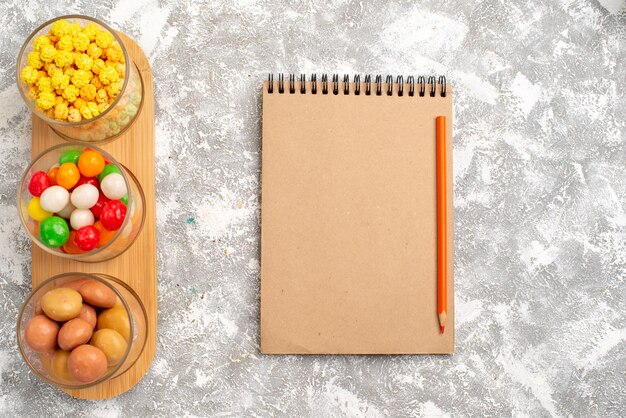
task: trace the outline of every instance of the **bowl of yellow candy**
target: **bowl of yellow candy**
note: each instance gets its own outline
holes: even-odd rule
[[[132,123],[140,112],[143,96],[143,86],[139,71],[131,60],[121,39],[115,31],[99,20],[85,16],[72,15],[59,17],[44,23],[29,36],[21,49],[16,67],[18,84],[23,98],[33,112],[47,123],[58,134],[66,139],[88,142],[106,142],[122,134]]]

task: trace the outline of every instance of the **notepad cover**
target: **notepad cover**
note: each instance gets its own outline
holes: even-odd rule
[[[450,353],[454,352],[454,319],[452,127],[452,91],[449,85],[446,97],[386,95],[386,84],[383,95],[343,95],[343,82],[338,94],[304,93],[269,93],[265,82],[263,94],[262,203],[260,349],[266,354],[397,354]],[[435,118],[438,114],[447,116],[448,270],[448,315],[445,334],[441,334],[436,310],[437,291]]]

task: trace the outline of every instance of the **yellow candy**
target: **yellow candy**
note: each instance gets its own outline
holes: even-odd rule
[[[57,53],[57,51],[53,45],[43,45],[40,50],[39,55],[41,61],[45,62],[49,62],[53,61]]]
[[[106,68],[106,64],[105,64],[104,60],[100,59],[96,59],[93,64],[92,66],[92,70],[94,73],[99,75],[104,68]]]
[[[56,45],[56,49],[67,51],[73,51],[74,48],[72,36],[68,35],[62,35]]]
[[[38,69],[42,68],[43,64],[43,62],[41,61],[39,52],[35,51],[31,51],[27,57],[28,65],[36,69]]]
[[[40,222],[53,215],[51,213],[46,211],[41,207],[40,202],[40,197],[33,197],[30,201],[27,208],[28,213],[31,218],[35,220]]]
[[[51,78],[49,77],[40,77],[37,82],[37,86],[40,92],[52,92],[53,88],[52,89]]]
[[[97,91],[96,97],[96,101],[99,103],[107,103],[109,99],[107,92],[103,89],[101,89]]]
[[[108,108],[109,107],[109,103],[99,103],[98,105],[98,109],[100,113],[101,113],[105,112]]]
[[[74,123],[79,122],[83,119],[78,109],[71,107],[69,110],[68,117],[68,121]]]
[[[39,76],[38,71],[34,68],[28,65],[26,66],[25,66],[21,72],[20,76],[22,81],[27,84],[31,85],[36,83]]]
[[[71,23],[68,30],[68,34],[69,34],[73,37],[74,37],[83,30],[79,22],[73,22],[75,23]]]
[[[90,40],[87,34],[80,32],[82,33],[77,33],[73,38],[73,44],[74,48],[78,51],[87,51],[88,48],[90,44]]]
[[[100,89],[104,87],[104,86],[100,80],[99,81],[99,77],[93,77],[90,83],[90,84],[94,85],[97,89]]]
[[[122,80],[119,81],[106,87],[106,91],[109,97],[111,98],[115,98],[120,93],[122,86]]]
[[[75,71],[71,78],[71,82],[77,87],[80,88],[88,84],[89,84],[90,81],[92,77],[92,73],[90,71],[82,70],[81,71],[80,69]]]
[[[38,95],[36,102],[37,106],[44,110],[47,110],[53,107],[55,103],[56,96],[55,95],[52,91],[41,91]]]
[[[44,69],[48,76],[51,77],[55,72],[61,70],[53,63],[55,62],[51,62],[49,63],[45,63],[44,65]]]
[[[62,120],[66,120],[68,117],[69,112],[68,107],[65,103],[59,103],[55,105],[54,112],[54,118],[57,119]]]
[[[77,68],[87,71],[91,70],[93,64],[93,60],[89,55],[82,53],[84,54],[79,54],[75,56],[75,63]]]
[[[36,37],[33,42],[33,49],[36,51],[40,51],[41,47],[45,45],[51,45],[51,42],[47,35],[41,35],[37,37]]]
[[[71,30],[69,22],[68,22],[64,19],[59,19],[52,24],[50,29],[50,33],[55,36],[60,38],[64,35],[69,35]]]
[[[106,31],[99,31],[96,35],[95,40],[96,44],[101,48],[109,48],[115,40],[112,34]]]
[[[79,88],[74,85],[68,85],[64,90],[62,97],[66,99],[67,101],[71,103],[75,101],[78,98],[79,94]]]
[[[93,101],[96,96],[96,94],[97,90],[95,86],[91,84],[87,84],[89,85],[83,86],[80,90],[80,97],[88,101]]]
[[[58,70],[56,71],[55,71],[51,78],[51,84],[53,89],[58,90],[58,89],[65,90],[69,85],[70,79],[69,75],[65,74],[62,71]]]
[[[105,85],[109,85],[109,84],[117,82],[119,79],[119,74],[116,70],[116,69],[110,66],[107,66],[101,70],[99,76],[101,82]]]
[[[126,69],[126,65],[122,63],[119,63],[115,65],[116,70],[117,70],[120,77],[121,78],[123,79],[125,77]]]
[[[73,102],[74,107],[80,110],[82,107],[86,106],[87,102],[87,101],[79,97],[79,99],[78,97],[74,103]]]
[[[97,105],[95,102],[90,101],[86,105],[79,109],[82,116],[86,119],[90,119],[97,116],[100,113]]]
[[[86,51],[88,55],[94,59],[97,59],[101,57],[102,53],[102,49],[98,47],[95,43],[90,43]]]
[[[31,87],[28,92],[28,97],[33,100],[37,100],[36,99],[38,95],[38,91],[36,87]]]
[[[66,66],[72,65],[74,58],[74,56],[72,52],[64,50],[60,50],[62,51],[58,51],[55,57],[55,62],[58,67],[63,68],[68,67]]]
[[[96,38],[97,33],[101,31],[100,30],[99,26],[94,23],[89,23],[91,24],[86,25],[82,30],[83,33],[87,35],[90,41],[93,42]]]
[[[122,50],[119,44],[115,43],[114,45],[106,50],[106,56],[108,60],[121,62],[124,58],[124,55]]]

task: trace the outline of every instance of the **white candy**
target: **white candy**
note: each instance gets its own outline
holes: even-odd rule
[[[43,209],[49,212],[55,213],[65,208],[68,203],[70,198],[69,193],[66,189],[58,185],[54,185],[44,190],[40,197],[40,204]]]
[[[99,194],[98,188],[91,184],[82,184],[75,189],[71,194],[71,202],[76,208],[81,209],[88,209],[94,206],[98,200]]]
[[[57,212],[57,215],[63,218],[68,219],[70,218],[72,212],[76,209],[74,205],[73,205],[70,200],[67,204],[62,210]]]
[[[76,230],[80,229],[81,227],[94,224],[95,220],[93,213],[88,209],[75,209],[72,213],[70,217],[70,223],[73,229]]]
[[[122,175],[118,173],[111,173],[105,177],[100,184],[100,188],[106,197],[112,200],[118,200],[125,196],[127,192],[126,184]]]

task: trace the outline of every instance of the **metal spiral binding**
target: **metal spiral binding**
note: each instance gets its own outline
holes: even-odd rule
[[[439,76],[439,80],[438,82],[441,86],[441,95],[442,97],[446,97],[446,91],[447,85],[446,78],[444,75],[440,75],[442,76]]]
[[[403,76],[399,75],[398,74],[396,81],[397,86],[398,84],[398,96],[403,96],[404,90],[404,81]]]
[[[422,97],[425,95],[425,77],[423,76],[419,76],[418,79],[418,84],[420,85],[419,96]]]
[[[390,96],[393,94],[393,76],[389,75],[386,77],[387,91],[387,95]]]
[[[434,76],[430,76],[427,83],[431,85],[430,96],[433,97],[435,96],[436,92],[436,80]]]
[[[295,74],[291,73],[289,77],[289,92],[290,94],[294,94],[295,92]]]
[[[415,88],[415,80],[413,75],[407,77],[407,82],[409,85],[409,91],[408,93],[410,97],[414,96]]]
[[[416,80],[414,76],[408,75],[406,84],[408,88],[407,95],[411,97],[425,97],[428,84],[428,96],[436,97],[438,84],[441,97],[446,97],[447,91],[447,81],[445,76],[429,76],[427,81],[425,76],[418,76]],[[398,96],[404,96],[405,90],[404,76],[400,75],[396,76],[395,83],[392,75],[387,75],[385,79],[387,96],[393,96],[395,87]],[[382,97],[383,83],[382,75],[376,75],[373,83],[376,85],[374,94]],[[353,76],[353,95],[361,95],[361,76],[357,74]],[[372,75],[364,75],[364,95],[372,95]],[[329,93],[329,79],[328,74],[321,74],[321,93],[325,95]],[[349,75],[344,73],[343,80],[343,95],[349,95],[352,87]],[[299,94],[307,94],[306,74],[299,74]],[[319,89],[317,74],[311,74],[310,82],[311,94],[317,94]],[[339,95],[339,74],[332,74],[332,95]],[[292,73],[289,77],[288,86],[289,94],[296,94],[296,75]],[[283,73],[278,73],[278,94],[285,94],[285,78]],[[272,95],[275,91],[274,76],[271,72],[268,76],[268,85],[267,92]]]
[[[279,85],[278,90],[280,94],[283,94],[284,92],[284,76],[281,72],[279,75],[279,79],[278,83]]]

